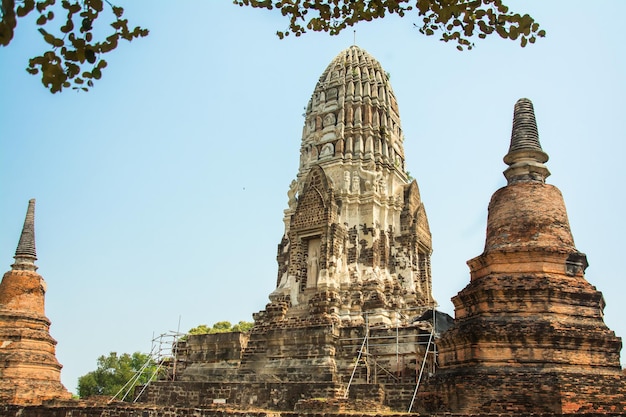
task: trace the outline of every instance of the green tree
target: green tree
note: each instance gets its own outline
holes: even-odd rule
[[[201,334],[213,334],[217,333],[240,332],[249,332],[255,324],[251,322],[241,321],[233,326],[229,321],[221,321],[213,324],[213,326],[209,327],[205,324],[200,325],[189,330],[188,334],[194,335]]]
[[[100,356],[97,361],[97,369],[80,377],[78,381],[78,393],[79,397],[84,398],[97,395],[110,396],[114,396],[122,391],[122,395],[126,392],[131,392],[136,385],[140,385],[148,383],[155,374],[157,365],[150,359],[149,355],[138,352],[131,354],[125,353],[119,356],[116,352],[112,352],[107,356]]]
[[[232,327],[232,331],[235,332],[241,332],[243,333],[248,332],[253,328],[254,324],[253,322],[240,321]]]

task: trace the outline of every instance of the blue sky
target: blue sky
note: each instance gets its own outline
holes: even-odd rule
[[[276,282],[276,246],[282,237],[288,187],[297,172],[304,109],[317,80],[331,59],[353,42],[353,31],[334,37],[316,33],[280,41],[274,34],[288,24],[279,13],[240,8],[225,0],[186,0],[173,4],[160,0],[119,1],[131,23],[150,28],[151,36],[121,46],[111,56],[102,80],[88,93],[49,94],[25,69],[28,58],[41,52],[44,45],[33,25],[21,21],[13,43],[0,51],[0,261],[9,271],[29,198],[37,198],[36,229],[39,271],[48,283],[46,314],[51,320],[64,384],[74,393],[78,377],[95,368],[97,356],[111,352],[150,351],[152,336],[169,331],[222,321],[252,320],[252,313],[263,309]],[[517,43],[494,38],[478,43],[476,50],[462,53],[432,37],[422,37],[412,25],[417,17],[391,18],[357,26],[356,43],[378,59],[390,76],[402,117],[407,168],[418,181],[433,233],[432,284],[441,309],[453,314],[450,298],[470,282],[466,261],[483,252],[488,200],[504,183],[502,158],[508,150],[514,101],[523,96],[534,101],[541,142],[549,156],[550,182],[560,188],[564,196],[577,248],[588,255],[587,280],[603,292],[606,300],[605,321],[621,338],[626,336],[622,242],[626,232],[623,216],[625,172],[621,167],[626,150],[626,54],[621,26],[606,17],[626,15],[626,1],[595,1],[592,14],[587,1],[511,1],[512,8],[533,15],[548,32],[548,37],[522,50]]]

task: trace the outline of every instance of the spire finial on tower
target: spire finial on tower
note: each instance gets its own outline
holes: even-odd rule
[[[517,101],[514,108],[514,115],[510,146],[508,153],[504,158],[504,162],[510,166],[503,172],[509,184],[520,181],[544,182],[550,173],[544,163],[548,161],[548,156],[542,149],[539,140],[538,131],[532,102],[526,98],[522,98]]]
[[[30,199],[22,231],[16,251],[14,256],[15,262],[12,266],[12,270],[21,270],[36,271],[37,267],[34,262],[37,260],[36,254],[34,224],[35,203],[35,199]]]

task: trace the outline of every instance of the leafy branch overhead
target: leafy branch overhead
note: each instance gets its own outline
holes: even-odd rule
[[[30,59],[26,70],[33,75],[41,74],[41,83],[53,93],[69,88],[87,91],[95,81],[102,77],[102,71],[108,65],[103,56],[117,47],[120,40],[131,41],[136,38],[148,36],[148,30],[138,27],[129,30],[128,20],[123,18],[124,10],[111,4],[106,0],[80,0],[74,1],[62,0],[60,8],[54,0],[2,0],[0,11],[0,46],[7,46],[13,40],[18,18],[23,18],[36,10],[39,15],[36,21],[40,33],[50,49],[40,55]],[[94,36],[94,23],[103,15],[109,14],[114,21],[109,25],[114,29],[109,35],[99,39]],[[51,22],[55,19],[55,14],[65,14],[64,23],[59,28],[50,29]],[[100,29],[96,31],[99,35],[104,31]]]
[[[494,33],[505,39],[518,40],[523,47],[546,34],[530,15],[510,12],[502,0],[233,0],[235,5],[272,10],[276,9],[289,20],[288,28],[277,32],[280,39],[293,33],[297,37],[308,31],[326,32],[335,35],[359,22],[377,19],[393,14],[404,16],[409,13],[420,19],[415,25],[426,36],[439,35],[441,40],[455,43],[458,50],[473,49],[475,39],[483,39]],[[0,46],[8,46],[13,39],[18,20],[32,13],[38,13],[36,24],[49,50],[29,60],[27,71],[34,75],[41,75],[41,83],[53,93],[69,88],[86,91],[102,76],[102,72],[107,65],[104,55],[114,50],[120,40],[131,41],[136,38],[147,36],[149,31],[138,26],[131,30],[127,19],[123,18],[124,10],[111,4],[108,0],[62,0],[59,7],[56,0],[0,0]],[[96,21],[103,16],[106,21],[114,20],[109,26],[113,29],[109,35],[99,35],[105,32],[102,28],[95,29]],[[55,14],[66,16],[54,25]]]
[[[420,18],[420,22],[414,24],[422,34],[430,36],[438,34],[444,42],[455,42],[459,50],[472,49],[476,37],[482,39],[494,33],[505,39],[519,40],[522,47],[535,42],[537,38],[545,36],[545,31],[540,29],[538,23],[529,15],[510,12],[502,0],[233,0],[236,5],[272,10],[277,9],[290,20],[286,30],[276,32],[281,39],[292,33],[298,37],[307,31],[326,32],[335,35],[361,21],[369,21],[393,14],[403,17],[408,13],[416,13]]]

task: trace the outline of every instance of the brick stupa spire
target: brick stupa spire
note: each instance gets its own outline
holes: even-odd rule
[[[513,412],[519,415],[531,413],[591,413],[607,411],[622,412],[626,410],[626,399],[620,361],[621,340],[603,322],[604,298],[585,278],[586,256],[575,248],[562,195],[556,187],[544,182],[549,173],[544,164],[549,158],[539,144],[532,103],[525,98],[516,103],[510,150],[503,160],[510,166],[504,171],[509,183],[493,195],[489,207],[485,248],[481,255],[469,261],[471,282],[452,299],[455,307],[455,326],[442,336],[439,346],[441,366],[424,391],[420,403],[425,411],[447,411],[464,414],[479,414]]]
[[[34,225],[35,203],[35,199],[31,199],[29,202],[27,212],[19,242],[14,256],[15,262],[12,266],[12,270],[36,271],[38,269],[35,263],[37,259],[36,254]]]
[[[549,158],[540,146],[538,131],[532,102],[528,99],[522,98],[515,103],[513,124],[510,147],[508,152],[503,161],[510,166],[503,172],[509,184],[519,181],[534,181],[543,182],[551,174],[544,164]]]
[[[15,255],[15,261],[10,271],[4,274],[0,287],[0,381],[0,404],[39,404],[48,400],[69,399],[71,395],[60,382],[61,366],[55,357],[55,346],[57,342],[49,334],[50,322],[46,316],[44,307],[46,287],[45,281],[36,271],[35,261],[36,257],[34,233],[34,212],[35,200],[30,200],[24,225]]]

